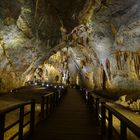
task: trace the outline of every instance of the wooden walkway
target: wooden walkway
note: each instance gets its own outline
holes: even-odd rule
[[[67,93],[62,101],[58,107],[56,108],[54,112],[46,121],[39,124],[38,125],[35,130],[34,135],[28,140],[100,140],[100,133],[98,125],[97,127],[95,116],[92,114],[90,112],[87,106],[81,96],[76,89],[68,89],[68,93]]]

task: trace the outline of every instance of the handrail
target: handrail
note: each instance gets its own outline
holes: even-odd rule
[[[103,111],[104,110],[107,109],[109,111],[108,122],[109,122],[108,127],[108,131],[110,131],[110,133],[108,137],[110,137],[111,139],[112,135],[111,132],[113,127],[112,124],[112,117],[113,115],[119,119],[121,121],[120,126],[121,130],[120,128],[120,139],[125,139],[123,140],[127,139],[127,128],[129,128],[136,136],[140,138],[140,127],[139,127],[131,121],[128,119],[122,114],[114,109],[110,106],[105,103],[102,103],[102,108],[103,110],[102,111],[105,113],[105,111]],[[106,114],[104,114],[105,115],[106,117]],[[106,118],[101,118],[104,119]]]
[[[30,104],[31,104],[32,101],[28,100],[30,101],[26,101],[25,103],[25,101],[21,103],[18,103],[14,105],[8,107],[4,109],[0,110],[0,114],[4,113],[8,113],[19,108],[19,106],[24,106]]]
[[[30,135],[33,131],[34,127],[35,107],[35,101],[33,100],[29,100],[31,101],[28,101],[20,103],[17,104],[9,107],[0,111],[0,140],[4,140],[4,133],[16,125],[19,124],[19,131],[12,135],[10,139],[13,139],[18,136],[20,137],[17,139],[22,140],[24,136],[23,135],[23,130],[26,125],[30,124],[30,128],[29,133]],[[19,113],[19,119],[15,121],[15,122],[11,124],[6,127],[5,126],[5,120],[6,114],[7,114],[13,111],[17,110],[18,108],[20,112]],[[25,126],[24,122],[24,117],[28,115],[26,114],[29,114],[30,112],[30,121],[28,121],[28,124],[27,122]],[[24,112],[24,107],[27,105],[31,105],[31,107],[30,111],[29,111],[25,113]]]
[[[48,93],[42,96],[41,103],[41,120],[42,120],[46,119],[49,114],[51,114],[52,111],[53,113],[54,108],[56,105],[57,103],[58,105],[59,100],[61,100],[62,95],[63,97],[64,92],[52,92]]]
[[[28,132],[29,135],[33,133],[35,122],[35,100],[29,100],[31,101],[26,101],[19,103],[16,104],[4,109],[0,111],[0,140],[4,140],[4,133],[18,124],[19,124],[19,129],[17,133],[13,134],[10,138],[11,139],[13,139],[17,137],[17,135],[19,140],[23,140],[23,139]],[[51,113],[54,109],[55,105],[59,102],[64,94],[65,94],[66,88],[63,89],[56,92],[51,92],[42,96],[41,101],[41,120],[46,118],[44,117]],[[19,119],[12,122],[13,123],[5,127],[5,120],[6,114],[7,114],[13,111],[16,111],[18,108],[19,114]],[[24,127],[25,127],[30,124],[30,129],[24,136],[23,131]],[[30,120],[26,122],[24,122],[24,117],[28,115],[30,115]],[[24,110],[26,105],[31,105],[30,110],[25,112]]]
[[[106,135],[106,131],[107,130],[108,133],[107,134],[108,140],[112,140],[111,139],[113,135],[113,129],[114,131],[113,122],[113,116],[117,117],[120,121],[120,139],[123,140],[127,140],[127,127],[132,132],[138,137],[140,138],[140,127],[139,127],[131,121],[128,119],[122,114],[107,104],[105,104],[109,101],[97,95],[91,94],[93,93],[87,93],[89,94],[84,93],[84,96],[88,96],[87,101],[90,108],[90,109],[94,110],[92,109],[94,108],[97,121],[100,125],[101,123],[102,138]],[[106,127],[106,119],[108,122],[108,128],[106,129],[107,125]],[[106,110],[108,110],[108,117],[106,114]]]
[[[53,97],[55,94],[56,93],[52,92],[47,94],[42,96],[41,103],[41,120],[44,120],[52,110],[53,98]]]
[[[45,97],[49,96],[55,93],[53,92],[43,95]]]

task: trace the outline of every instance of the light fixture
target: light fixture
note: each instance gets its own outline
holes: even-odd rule
[[[34,85],[37,85],[37,82],[35,82]]]

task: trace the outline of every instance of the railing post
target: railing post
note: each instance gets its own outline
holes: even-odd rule
[[[31,105],[31,109],[30,122],[31,120],[30,127],[30,134],[33,134],[35,121],[35,100],[32,100]]]
[[[49,113],[51,113],[51,94],[49,97]]]
[[[20,108],[20,114],[19,127],[19,140],[22,140],[23,138],[23,130],[24,116],[24,108],[23,104]]]
[[[46,118],[49,113],[49,98],[48,100],[49,97],[47,95],[46,100]]]
[[[0,114],[0,140],[3,140],[4,138],[4,134],[5,120],[5,113],[1,113],[3,114]]]
[[[108,140],[111,140],[112,138],[112,115],[111,111],[109,111],[108,116]]]
[[[51,94],[50,97],[51,98],[50,101],[50,109],[52,113],[53,110],[53,94]]]
[[[122,120],[121,122],[120,126],[121,124],[120,129],[120,140],[127,140],[127,129],[126,125]]]
[[[54,92],[54,106],[56,106],[56,96],[57,92]]]
[[[44,96],[42,96],[41,101],[41,120],[44,120],[44,110],[45,100]]]
[[[104,104],[106,103],[104,102],[102,102],[101,105],[101,131],[102,139],[106,133],[106,114],[104,113],[106,113]]]
[[[90,94],[91,93],[87,92],[86,99],[89,106],[90,106],[91,101],[90,98]]]
[[[97,121],[98,123],[99,121],[99,98],[96,98],[95,108],[96,106],[95,110],[96,112],[95,113]]]
[[[93,109],[93,103],[92,105],[93,101],[92,103],[93,98],[90,92],[88,92],[88,97],[87,95],[88,99],[87,97],[89,107],[92,111]]]
[[[56,104],[60,103],[59,102],[59,95],[60,89],[57,93],[56,91]]]
[[[85,100],[88,105],[88,92],[89,91],[85,90]]]
[[[53,109],[54,111],[55,103],[55,91],[53,94]]]

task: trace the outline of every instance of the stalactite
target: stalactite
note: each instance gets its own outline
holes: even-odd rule
[[[137,51],[134,55],[134,65],[136,74],[139,80],[140,79],[139,75],[140,77],[140,71],[139,73],[140,69],[140,65],[139,58],[139,53]]]
[[[130,52],[129,61],[128,61],[130,68],[131,71],[134,71],[134,52]]]
[[[125,51],[118,51],[115,53],[117,64],[118,71],[119,70],[123,70],[123,67],[122,63],[123,61],[127,62],[127,65],[130,71],[134,71],[134,69],[137,76],[139,80],[140,78],[140,51],[135,52]]]
[[[111,24],[111,29],[114,36],[116,36],[117,32],[117,30],[114,24]]]
[[[127,51],[127,57],[128,55],[127,60],[127,62],[130,67],[131,65],[131,52],[129,51]]]
[[[140,50],[139,48],[138,55],[138,59],[140,65]]]
[[[38,8],[39,0],[36,0],[35,11],[35,15],[34,13],[35,20],[37,18]]]
[[[127,52],[123,52],[124,61],[126,62],[128,58],[128,53]]]
[[[133,55],[132,52],[128,51],[127,52],[127,57],[128,55],[127,59],[127,63],[128,69],[129,71],[133,71],[133,65],[134,67],[132,56]]]
[[[103,65],[101,63],[98,68],[98,82],[102,89],[103,85]]]
[[[108,75],[109,80],[111,80],[111,75],[110,66],[110,62],[108,58],[106,60],[106,67]]]
[[[118,70],[122,70],[121,57],[121,51],[117,51],[115,54],[117,65]]]
[[[131,52],[131,60],[135,59],[134,58],[134,52]]]

